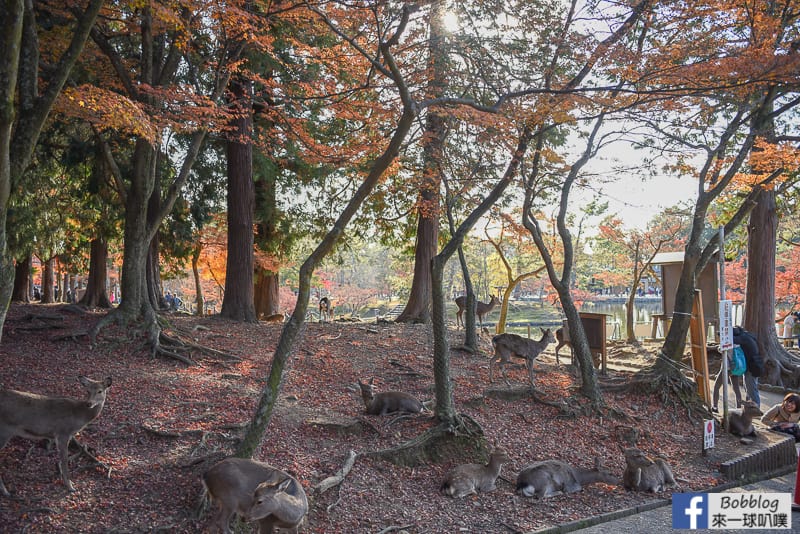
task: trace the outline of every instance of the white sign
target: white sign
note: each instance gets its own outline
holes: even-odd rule
[[[703,450],[709,449],[714,447],[715,443],[715,432],[714,419],[710,420],[704,421],[703,446]]]
[[[720,341],[719,350],[721,351],[733,349],[733,334],[732,330],[733,326],[732,321],[733,320],[732,315],[733,309],[731,300],[721,300],[719,303],[719,322],[720,328],[719,337]]]

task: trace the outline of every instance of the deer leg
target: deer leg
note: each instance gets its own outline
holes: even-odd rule
[[[531,391],[535,391],[534,375],[533,368],[533,364],[534,360],[531,358],[526,358],[526,365],[528,372],[530,380],[531,387]]]
[[[63,483],[70,492],[76,491],[69,477],[68,464],[68,448],[71,436],[67,435],[66,437],[62,436],[56,436],[55,440],[57,449],[59,456],[59,467]]]
[[[0,477],[0,494],[6,497],[10,497],[10,494],[6,488],[3,482],[2,477]],[[11,435],[0,435],[0,449],[2,449],[7,443],[11,437]]]

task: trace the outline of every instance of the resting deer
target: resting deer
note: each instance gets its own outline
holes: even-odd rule
[[[393,391],[382,392],[375,394],[373,384],[374,378],[371,378],[369,383],[364,383],[359,380],[359,384],[363,400],[365,404],[367,414],[372,415],[384,415],[395,412],[401,412],[418,413],[423,410],[423,406],[421,402],[413,396],[405,392]]]
[[[483,324],[482,321],[485,315],[491,312],[493,308],[497,305],[499,301],[495,295],[491,295],[490,303],[486,303],[478,301],[476,307],[476,314],[479,320],[480,327],[483,328]],[[466,308],[466,296],[460,296],[455,299],[456,306],[458,306],[457,317],[457,326],[462,325],[463,327],[463,313]]]
[[[511,357],[515,357],[525,359],[525,364],[528,370],[532,390],[534,386],[533,362],[549,344],[556,341],[550,329],[540,329],[543,337],[537,341],[514,334],[506,333],[497,335],[492,338],[492,344],[494,348],[494,354],[489,367],[489,380],[493,382],[493,369],[495,364],[499,364],[506,384],[510,385],[505,368]]]
[[[663,491],[667,486],[676,484],[670,467],[666,461],[660,458],[652,459],[645,455],[643,451],[635,448],[625,449],[626,470],[623,475],[623,485],[627,490],[657,492]]]
[[[245,522],[258,521],[260,534],[272,533],[276,527],[296,532],[308,511],[308,503],[306,495],[300,483],[292,476],[265,463],[247,459],[231,457],[221,461],[204,473],[202,480],[208,495],[219,506],[214,521],[225,534],[231,534],[229,523],[234,514],[240,515]]]
[[[741,413],[733,411],[729,414],[728,427],[730,433],[739,436],[755,436],[756,432],[752,422],[754,418],[763,415],[759,407],[752,401],[745,401],[741,410]]]
[[[595,457],[595,468],[589,469],[574,467],[564,462],[556,460],[547,460],[533,463],[527,466],[518,474],[516,484],[516,493],[529,497],[544,498],[560,493],[564,494],[578,492],[586,485],[599,482],[615,485],[619,484],[619,479],[603,468],[602,463],[599,457]]]
[[[4,447],[12,436],[18,436],[30,439],[38,439],[47,438],[55,441],[59,457],[59,468],[64,485],[70,492],[75,489],[69,477],[68,466],[68,445],[73,436],[98,417],[103,408],[112,379],[108,377],[100,382],[81,375],[78,380],[87,390],[87,400],[58,397],[49,397],[33,393],[4,389],[0,389],[0,450]],[[9,497],[9,493],[0,477],[0,493]]]
[[[464,464],[456,467],[448,473],[440,488],[442,494],[456,498],[460,498],[473,493],[493,491],[496,487],[496,481],[499,476],[503,464],[509,462],[509,458],[505,450],[495,447],[491,454],[487,465],[475,464]]]
[[[333,307],[332,303],[328,297],[322,297],[319,302],[319,321],[329,321],[332,315],[333,311]]]

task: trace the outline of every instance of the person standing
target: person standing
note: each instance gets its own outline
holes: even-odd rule
[[[733,327],[733,342],[741,347],[745,355],[747,366],[747,370],[744,376],[745,388],[748,399],[754,402],[760,407],[760,395],[758,387],[758,378],[762,375],[764,367],[764,361],[759,351],[757,340],[754,335],[739,326]]]

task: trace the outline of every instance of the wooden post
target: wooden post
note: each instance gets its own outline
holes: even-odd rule
[[[706,403],[710,407],[712,399],[709,382],[708,359],[707,360],[705,322],[702,301],[702,292],[697,288],[695,292],[692,313],[690,324],[690,337],[692,360],[692,366],[698,389],[698,394]]]

